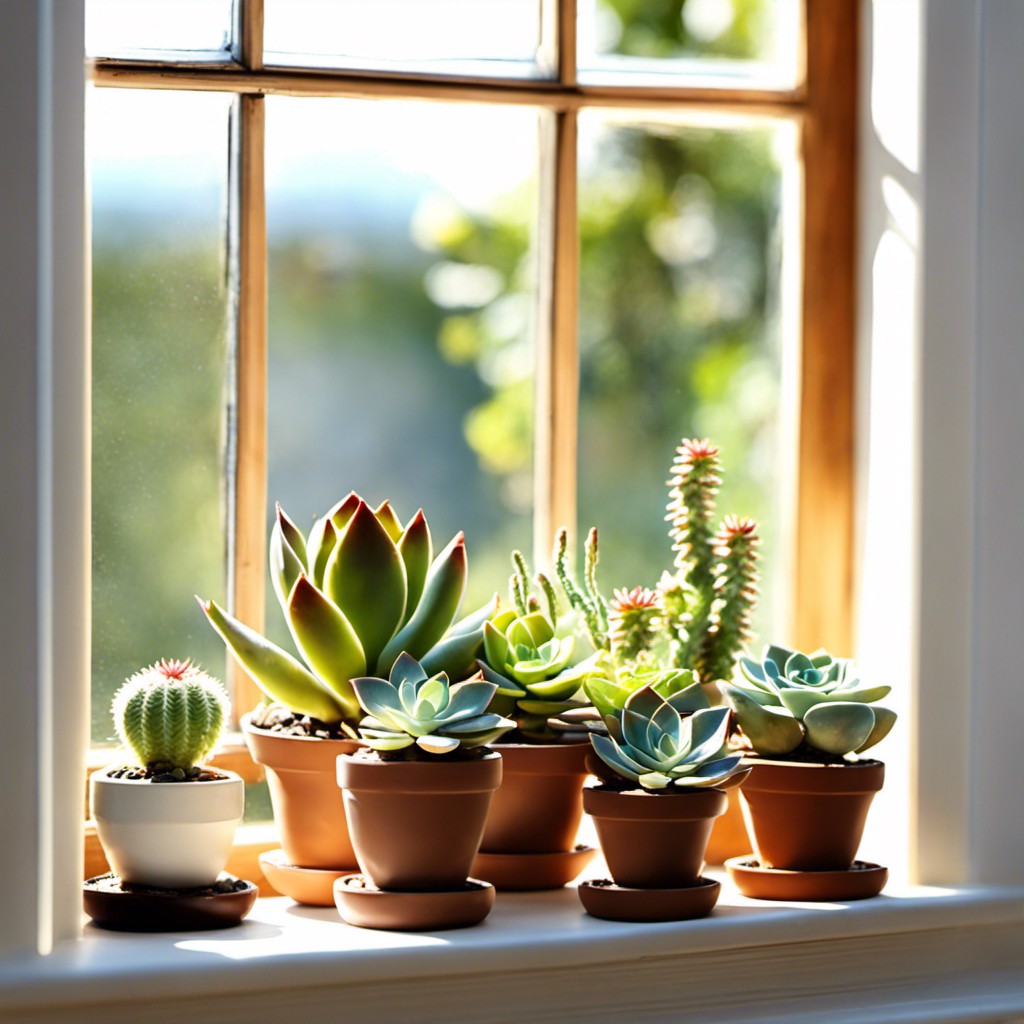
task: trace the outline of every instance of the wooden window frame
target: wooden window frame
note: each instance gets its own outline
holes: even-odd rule
[[[850,651],[854,636],[855,560],[855,282],[857,89],[859,5],[855,0],[803,0],[802,76],[788,91],[690,80],[663,84],[580,84],[576,58],[576,0],[543,0],[540,64],[550,79],[519,79],[266,67],[263,46],[264,0],[235,0],[234,43],[222,60],[184,60],[185,55],[160,55],[148,61],[100,59],[90,63],[91,82],[100,87],[227,92],[237,96],[232,122],[229,224],[231,387],[229,474],[229,599],[236,615],[256,626],[263,622],[265,585],[267,283],[267,243],[263,162],[265,138],[265,95],[410,99],[532,106],[549,114],[540,163],[539,316],[535,432],[535,548],[546,551],[556,525],[575,522],[578,379],[578,251],[576,137],[578,113],[589,107],[752,114],[790,120],[798,125],[802,171],[800,351],[797,477],[790,618],[795,645]],[[255,854],[274,845],[262,831],[243,830],[230,869],[258,878]],[[255,782],[260,775],[236,733],[216,760]],[[236,708],[253,707],[261,697],[255,684],[238,669],[232,679]],[[87,875],[102,867],[102,853],[91,829],[86,834]]]

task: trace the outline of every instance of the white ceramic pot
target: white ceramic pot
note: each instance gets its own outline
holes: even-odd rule
[[[128,882],[166,888],[187,888],[211,885],[224,868],[244,807],[244,781],[236,773],[215,769],[227,779],[198,782],[166,783],[109,777],[115,765],[92,775],[90,783],[91,806],[100,839],[113,872]]]

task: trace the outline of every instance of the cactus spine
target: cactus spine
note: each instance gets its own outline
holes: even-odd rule
[[[202,762],[212,751],[228,718],[230,706],[228,695],[221,684],[188,661],[162,660],[138,672],[126,681],[114,696],[112,710],[116,730],[121,741],[132,750],[141,766],[166,765],[187,771]]]

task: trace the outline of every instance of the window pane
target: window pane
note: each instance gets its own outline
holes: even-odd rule
[[[534,275],[531,236],[535,215],[536,115],[528,110],[455,105],[273,98],[267,100],[267,167],[270,298],[269,409],[269,492],[303,528],[351,489],[376,503],[388,497],[405,520],[423,506],[437,546],[461,529],[466,533],[471,571],[466,607],[483,602],[506,575],[510,548],[529,544],[532,506],[533,324]]]
[[[399,70],[417,69],[423,63],[457,61],[534,62],[540,39],[540,0],[266,0],[265,18],[268,62],[304,63],[303,54],[326,66],[386,66]],[[510,74],[508,66],[502,65],[495,69],[473,68],[481,73]]]
[[[671,561],[665,512],[668,469],[681,436],[709,437],[718,445],[725,471],[717,512],[754,516],[761,525],[763,583],[758,628],[778,630],[786,606],[781,559],[789,487],[789,421],[782,416],[784,347],[796,343],[789,304],[793,289],[783,285],[783,244],[799,204],[781,198],[793,184],[795,135],[788,125],[730,130],[621,122],[597,112],[580,117],[581,306],[580,524],[601,529],[601,575],[606,586],[653,585]]]
[[[579,0],[579,57],[581,68],[633,73],[719,75],[769,79],[763,84],[781,87],[795,84],[798,72],[801,0],[655,0],[651,2],[632,0]]]
[[[229,46],[232,17],[232,0],[86,0],[86,52],[92,56],[120,56],[136,50],[226,51]]]
[[[93,249],[93,646],[92,739],[98,744],[112,738],[108,700],[129,673],[160,658],[191,657],[223,679],[223,644],[204,622],[192,595],[226,596],[225,549],[222,518],[222,416],[225,382],[226,301],[222,249],[229,98],[218,95],[95,89],[90,95],[89,130]]]

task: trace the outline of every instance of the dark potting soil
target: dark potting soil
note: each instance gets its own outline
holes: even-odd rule
[[[278,704],[260,705],[254,712],[250,720],[250,725],[256,728],[281,735],[338,740],[358,739],[358,735],[345,723],[327,723],[311,716],[299,715]]]
[[[92,888],[107,893],[128,893],[142,895],[177,897],[199,897],[216,896],[245,891],[251,889],[251,883],[233,876],[225,876],[210,886],[179,889],[164,888],[124,882],[116,874],[110,873],[89,879],[87,884]]]
[[[226,780],[229,776],[216,770],[195,766],[187,770],[167,764],[157,763],[144,768],[137,766],[123,766],[108,772],[108,777],[135,780],[150,780],[156,783],[199,782]]]
[[[413,744],[408,747],[394,751],[377,751],[370,748],[361,748],[349,756],[359,761],[392,763],[399,762],[466,762],[479,761],[493,752],[491,748],[484,746],[466,749],[461,746],[448,754],[432,754]]]
[[[806,742],[802,742],[797,748],[787,754],[776,757],[763,756],[745,749],[736,750],[752,762],[762,761],[766,763],[804,763],[821,766],[830,766],[847,767],[852,765],[863,766],[877,764],[876,760],[869,758],[850,760],[842,755],[833,755],[809,746]]]
[[[878,865],[857,860],[853,862],[847,870],[852,872],[861,871],[878,871]],[[750,859],[742,862],[738,866],[740,867],[760,870],[761,866],[758,860],[754,859]],[[814,874],[814,871],[801,870],[800,874]],[[834,873],[836,869],[826,869],[825,873]]]

